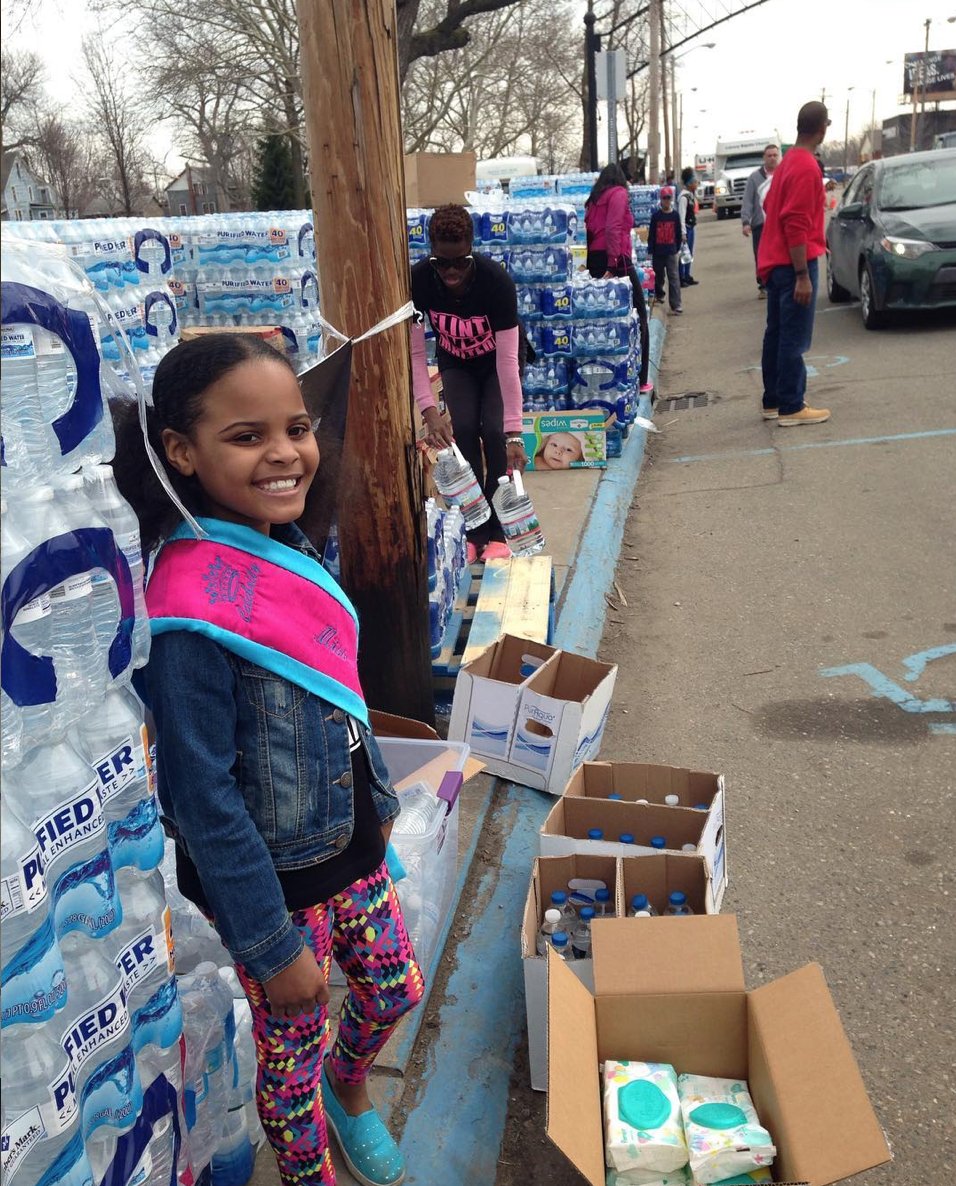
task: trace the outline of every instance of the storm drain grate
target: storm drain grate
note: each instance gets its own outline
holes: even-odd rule
[[[703,391],[691,391],[678,396],[668,397],[662,400],[666,411],[670,412],[682,410],[690,410],[705,407],[717,401],[720,397],[715,393]]]

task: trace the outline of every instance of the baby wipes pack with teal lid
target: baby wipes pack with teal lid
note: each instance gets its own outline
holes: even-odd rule
[[[770,1133],[761,1125],[745,1081],[681,1074],[678,1079],[678,1090],[691,1167],[695,1182],[702,1184],[718,1183],[771,1165],[776,1154]]]
[[[607,1060],[604,1065],[604,1087],[606,1154],[607,1167],[617,1171],[657,1171],[664,1173],[678,1170],[687,1164],[688,1152],[682,1129],[676,1071],[668,1064]]]

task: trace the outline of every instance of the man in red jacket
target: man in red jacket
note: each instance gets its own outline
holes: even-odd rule
[[[818,259],[825,254],[824,203],[820,166],[813,152],[823,141],[830,123],[826,106],[820,102],[808,102],[798,112],[796,141],[775,171],[764,203],[765,221],[758,252],[757,273],[767,292],[767,320],[762,353],[763,417],[784,426],[822,423],[830,418],[830,410],[813,408],[805,404],[806,372],[803,356],[811,345],[818,274]]]

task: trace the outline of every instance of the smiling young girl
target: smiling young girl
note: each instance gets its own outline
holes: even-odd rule
[[[252,1007],[258,1063],[257,1099],[260,1116],[285,1184],[333,1186],[335,1179],[326,1134],[331,1126],[353,1175],[368,1186],[393,1186],[405,1178],[401,1154],[369,1100],[366,1083],[372,1064],[402,1015],[422,1000],[423,983],[384,858],[387,835],[400,808],[372,733],[357,673],[357,623],[353,609],[295,523],[320,463],[318,447],[295,374],[284,356],[253,336],[219,334],[181,344],[164,357],[156,371],[147,430],[177,495],[206,535],[198,540],[151,471],[134,407],[118,418],[116,471],[120,489],[139,515],[145,552],[161,544],[146,590],[153,639],[142,688],[156,725],[158,790],[166,828],[175,840],[180,890],[216,923]],[[348,991],[330,1051],[327,980],[333,955],[347,977]]]

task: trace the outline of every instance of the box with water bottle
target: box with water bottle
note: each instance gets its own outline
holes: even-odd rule
[[[771,1133],[776,1150],[772,1178],[783,1186],[824,1186],[888,1161],[892,1156],[820,966],[812,963],[747,991],[736,917],[703,915],[672,922],[666,918],[597,920],[592,927],[593,991],[583,985],[571,966],[550,955],[548,971],[548,1136],[591,1186],[607,1186],[600,1064],[610,1059],[670,1064],[677,1073],[746,1082],[756,1112]]]
[[[599,914],[615,913],[618,892],[619,862],[613,858],[576,855],[568,857],[535,858],[523,913],[520,940],[529,1046],[529,1065],[532,1089],[545,1091],[547,1083],[547,958],[540,939],[547,909],[556,907],[563,912],[564,924],[571,938],[580,918],[580,909],[588,905]],[[569,962],[574,973],[588,988],[594,988],[591,959],[586,955]]]

